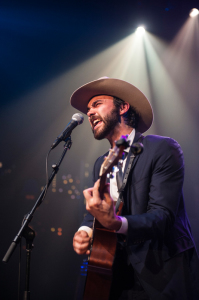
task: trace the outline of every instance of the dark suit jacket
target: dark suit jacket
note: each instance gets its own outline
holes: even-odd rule
[[[126,237],[118,235],[119,242],[125,247],[128,254],[128,259],[132,265],[143,287],[151,299],[171,299],[180,300],[184,299],[195,300],[199,299],[199,294],[196,283],[199,279],[198,272],[198,261],[190,226],[185,209],[183,195],[184,164],[182,151],[178,143],[170,138],[150,135],[143,138],[144,151],[134,159],[132,167],[124,193],[124,206],[122,215],[126,217],[128,221],[128,233]],[[94,168],[94,182],[99,176],[99,171],[103,160],[103,156],[96,161]],[[93,217],[88,213],[82,224],[92,227]],[[134,143],[139,139],[141,133],[136,133]],[[127,159],[126,168],[131,154],[131,153],[130,151]]]

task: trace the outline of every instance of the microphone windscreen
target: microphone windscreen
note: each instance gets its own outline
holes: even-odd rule
[[[78,125],[82,124],[84,120],[84,118],[82,114],[78,113],[77,113],[72,116],[72,120],[74,120],[78,122]]]

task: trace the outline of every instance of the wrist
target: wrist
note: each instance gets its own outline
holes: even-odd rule
[[[118,216],[116,216],[115,224],[114,229],[116,232],[119,231],[122,225],[122,221],[120,217]]]
[[[120,228],[117,232],[117,233],[127,235],[128,229],[128,221],[125,217],[121,216],[119,217],[122,223],[122,224]]]
[[[91,239],[91,236],[92,238],[93,232],[92,228],[91,228],[87,226],[82,226],[78,229],[78,233],[80,231],[85,231]]]

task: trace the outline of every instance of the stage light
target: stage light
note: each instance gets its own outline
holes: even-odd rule
[[[189,16],[193,18],[194,17],[195,17],[199,14],[199,10],[195,8],[193,8],[190,12]]]
[[[140,36],[142,36],[145,32],[145,28],[143,26],[139,26],[136,30],[136,34]]]

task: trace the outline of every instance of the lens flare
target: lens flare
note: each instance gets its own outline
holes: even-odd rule
[[[199,10],[195,8],[194,8],[190,11],[189,16],[193,18],[194,17],[195,17],[199,14]]]
[[[136,33],[137,35],[142,36],[145,32],[145,28],[143,26],[139,26],[138,28],[137,26]]]

